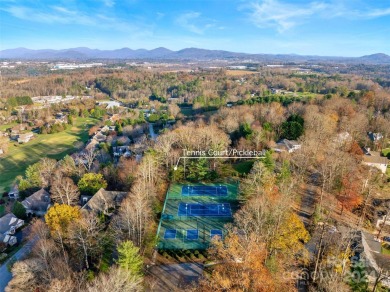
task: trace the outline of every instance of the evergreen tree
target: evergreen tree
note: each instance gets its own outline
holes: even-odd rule
[[[25,219],[27,218],[26,214],[26,210],[25,208],[20,202],[16,201],[15,202],[12,209],[12,213],[17,217],[21,219]]]
[[[118,263],[120,267],[121,268],[128,271],[133,275],[141,275],[142,273],[142,269],[143,261],[139,253],[139,248],[138,248],[130,241],[123,241],[118,247]]]

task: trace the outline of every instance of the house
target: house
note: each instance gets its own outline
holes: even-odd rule
[[[107,191],[102,188],[96,193],[92,196],[82,208],[84,210],[91,211],[98,214],[102,213],[110,216],[115,209],[125,197],[127,194],[127,192],[111,191]]]
[[[19,185],[15,184],[11,187],[11,189],[8,193],[9,200],[10,199],[18,199],[19,197],[19,191],[18,186]]]
[[[352,136],[347,132],[340,132],[342,133],[338,133],[336,137],[335,137],[333,141],[338,145],[340,146],[352,141]]]
[[[376,142],[377,142],[382,139],[383,139],[383,135],[382,133],[378,133],[368,132],[367,134],[371,141]]]
[[[381,170],[382,173],[386,173],[387,168],[388,164],[388,159],[385,157],[380,156],[380,152],[375,151],[371,151],[370,148],[364,148],[363,151],[364,152],[363,159],[363,164],[370,166],[370,167],[374,167],[380,170]]]
[[[115,146],[117,147],[113,147],[113,153],[114,157],[121,157],[119,156],[129,157],[131,156],[131,152],[129,148],[129,146]]]
[[[42,188],[21,202],[23,206],[24,206],[26,210],[26,214],[30,216],[33,215],[39,216],[43,216],[47,211],[51,205],[51,202],[49,193],[47,192]]]
[[[67,116],[63,113],[57,113],[55,116],[55,123],[66,123],[67,121]]]
[[[16,230],[17,229],[24,225],[24,220],[18,219],[14,214],[10,213],[9,213],[4,216],[0,218],[0,241],[4,243],[9,245],[13,245],[17,243],[17,241],[16,237],[11,235],[15,234]]]
[[[17,138],[18,143],[26,143],[30,141],[34,136],[35,135],[31,132],[27,132],[29,133],[19,134],[18,140]]]
[[[92,138],[99,142],[105,142],[107,138],[107,136],[99,132],[100,133],[98,133]]]
[[[83,206],[92,198],[92,196],[86,195],[81,195],[80,200],[80,205]]]
[[[106,126],[103,126],[100,130],[101,133],[108,133],[110,129],[109,126],[105,125]]]
[[[282,139],[276,143],[277,146],[272,149],[277,152],[283,152],[287,151],[287,152],[291,153],[301,148],[301,143],[300,145],[297,141],[293,140]]]

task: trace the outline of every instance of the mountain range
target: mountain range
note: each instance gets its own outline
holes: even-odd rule
[[[106,50],[92,49],[85,47],[74,48],[58,50],[48,49],[35,50],[23,48],[8,49],[0,51],[0,59],[39,60],[78,60],[76,61],[99,59],[125,59],[130,60],[134,59],[155,60],[227,60],[241,60],[265,62],[335,62],[358,63],[385,64],[390,64],[390,56],[382,53],[375,54],[358,57],[340,57],[318,56],[307,56],[291,54],[253,54],[232,52],[221,50],[211,50],[195,48],[187,48],[177,51],[173,51],[163,47],[156,48],[151,50],[141,49],[134,50],[129,48],[125,48],[113,50]]]

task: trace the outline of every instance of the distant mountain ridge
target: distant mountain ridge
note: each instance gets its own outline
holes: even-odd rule
[[[141,49],[134,50],[129,48],[124,48],[112,50],[106,50],[92,49],[85,47],[78,47],[76,48],[58,50],[48,49],[35,50],[24,48],[9,49],[0,51],[0,59],[49,60],[73,60],[78,61],[96,59],[142,59],[149,60],[153,59],[168,60],[211,60],[215,59],[230,60],[240,60],[274,62],[336,62],[359,63],[386,64],[390,64],[390,56],[382,53],[373,54],[360,57],[340,57],[318,56],[307,56],[291,54],[258,54],[240,53],[221,50],[212,50],[196,48],[187,48],[177,51],[173,51],[163,47],[156,48],[151,50]]]

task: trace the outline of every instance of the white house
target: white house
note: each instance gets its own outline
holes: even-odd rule
[[[0,241],[8,245],[13,245],[17,243],[17,240],[15,236],[13,236],[18,228],[22,227],[24,224],[24,220],[18,219],[14,214],[10,213],[9,213],[4,216],[0,218]]]
[[[283,152],[287,151],[287,152],[291,153],[301,148],[301,143],[300,145],[297,141],[293,140],[291,140],[283,139],[276,143],[277,146],[272,149],[277,152]]]
[[[363,164],[367,165],[371,167],[374,167],[380,170],[381,170],[382,173],[386,173],[387,168],[388,164],[388,159],[385,157],[380,156],[380,153],[376,151],[371,151],[370,148],[365,148],[367,149],[363,149],[364,153],[363,160]]]

